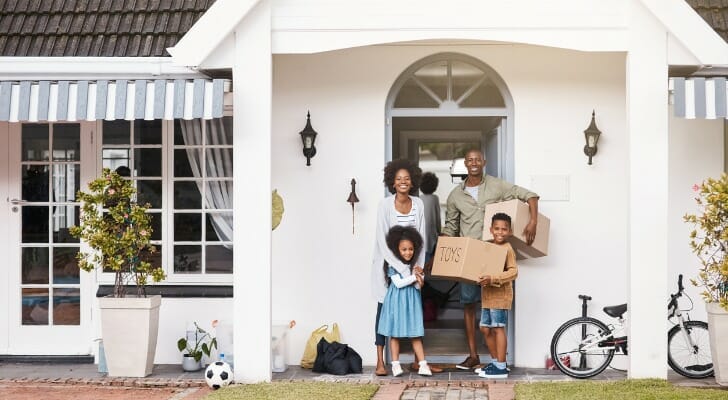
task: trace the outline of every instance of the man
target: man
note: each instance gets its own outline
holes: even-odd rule
[[[447,199],[446,221],[443,230],[443,235],[457,237],[469,237],[482,240],[482,234],[486,204],[509,200],[517,198],[529,204],[530,210],[530,220],[523,232],[529,245],[533,242],[536,232],[538,208],[538,195],[525,189],[489,175],[484,175],[485,158],[481,150],[473,149],[466,153],[464,162],[468,174],[463,183],[453,189]],[[460,369],[471,369],[480,364],[475,337],[475,323],[477,303],[480,299],[481,291],[478,285],[461,283],[460,301],[464,308],[465,329],[469,350],[469,354],[465,361],[455,366]]]

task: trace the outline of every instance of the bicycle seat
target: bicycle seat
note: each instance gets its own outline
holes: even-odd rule
[[[592,300],[592,297],[587,295],[578,295],[578,298],[582,300],[586,300],[588,301]]]
[[[606,314],[612,317],[617,318],[622,318],[623,314],[627,311],[627,305],[626,303],[624,304],[604,307],[603,310]]]

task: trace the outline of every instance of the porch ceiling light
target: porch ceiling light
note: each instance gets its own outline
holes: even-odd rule
[[[317,132],[312,128],[310,120],[310,111],[307,114],[307,122],[305,127],[300,133],[303,145],[303,154],[307,159],[307,166],[310,166],[310,159],[316,155],[316,149],[314,145],[317,134]]]
[[[586,144],[584,147],[584,152],[588,157],[588,165],[592,165],[592,158],[597,152],[597,145],[601,132],[597,127],[595,121],[595,113],[593,110],[591,121],[588,127],[584,132]]]

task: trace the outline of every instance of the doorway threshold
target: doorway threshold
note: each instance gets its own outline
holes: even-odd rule
[[[0,363],[25,363],[32,364],[30,363],[39,364],[94,364],[94,355],[15,355],[0,355]]]

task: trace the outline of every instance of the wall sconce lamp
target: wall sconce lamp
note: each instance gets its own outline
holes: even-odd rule
[[[317,132],[312,128],[310,120],[310,111],[307,114],[307,122],[305,127],[300,133],[303,145],[303,154],[307,159],[307,166],[310,166],[310,159],[316,155],[316,149],[314,145],[317,134]]]
[[[586,144],[584,147],[584,153],[589,157],[588,161],[588,165],[592,165],[592,158],[597,152],[597,145],[601,132],[597,127],[595,121],[595,113],[593,110],[591,121],[588,127],[584,132]]]

